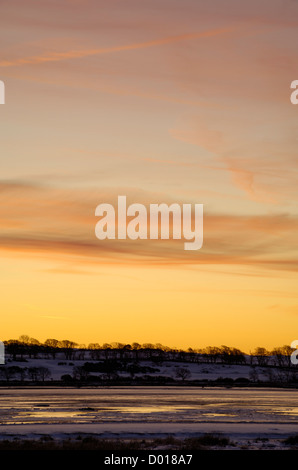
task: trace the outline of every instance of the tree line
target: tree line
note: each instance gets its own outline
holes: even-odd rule
[[[58,353],[62,353],[66,360],[84,360],[86,355],[92,360],[103,360],[108,361],[121,360],[119,361],[132,360],[136,361],[143,360],[150,360],[154,362],[170,361],[191,362],[222,363],[229,364],[245,364],[262,366],[273,365],[280,367],[288,367],[292,366],[290,357],[293,351],[289,344],[269,350],[263,347],[257,347],[248,354],[235,347],[230,347],[223,345],[219,347],[215,346],[208,346],[204,348],[192,349],[194,348],[180,349],[173,348],[157,343],[139,343],[135,342],[128,344],[117,342],[98,344],[100,343],[79,344],[74,341],[68,340],[59,340],[52,338],[46,339],[43,343],[27,335],[21,335],[17,340],[13,339],[4,342],[6,354],[10,356],[12,360],[21,360],[26,357],[33,358],[41,357],[55,359]]]

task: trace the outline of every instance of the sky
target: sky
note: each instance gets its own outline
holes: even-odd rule
[[[47,338],[70,339],[80,344],[120,342],[158,343],[180,348],[228,345],[250,352],[259,345],[268,348],[289,344],[298,337],[297,245],[298,215],[297,175],[298,107],[290,102],[290,83],[297,78],[298,2],[294,0],[254,0],[247,2],[236,0],[145,0],[141,2],[134,0],[5,0],[1,3],[0,54],[0,78],[5,84],[5,104],[0,106],[1,140],[0,163],[0,282],[1,340],[16,339],[23,333],[44,342]],[[184,251],[182,240],[98,240],[95,235],[95,208],[102,203],[117,204],[118,195],[126,195],[128,203],[204,204],[204,243],[199,251]]]

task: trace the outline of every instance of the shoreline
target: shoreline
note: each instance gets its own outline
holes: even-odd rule
[[[0,384],[0,390],[5,389],[78,389],[91,389],[130,388],[177,388],[223,389],[268,389],[277,389],[298,390],[298,384],[280,384],[263,382],[265,383],[237,384],[227,385],[224,383],[219,383],[218,381],[210,382],[208,384],[204,383],[195,383],[191,382],[179,383],[134,383],[120,383],[115,382],[107,384],[90,383],[76,384],[66,384],[62,382],[48,382],[32,384],[33,383],[25,383],[21,384],[12,382],[9,384]]]
[[[150,423],[146,432],[144,428],[144,423],[123,423],[123,433],[119,427],[119,423],[111,423],[101,426],[103,430],[99,430],[98,424],[90,425],[20,425],[0,426],[0,450],[75,450],[151,450],[160,451],[183,450],[187,449],[192,450],[287,450],[298,448],[298,440],[297,427],[295,423],[276,426],[268,423],[257,426],[253,423],[236,423],[232,424],[218,423],[194,423],[190,426],[179,423],[171,424],[166,428],[163,423]]]

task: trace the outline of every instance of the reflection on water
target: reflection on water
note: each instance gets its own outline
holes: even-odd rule
[[[0,389],[0,424],[53,423],[93,423],[116,422],[184,423],[217,422],[235,423],[239,422],[264,423],[272,422],[281,423],[298,422],[298,390],[268,389],[208,389],[173,387],[126,387],[116,388],[72,389]]]
[[[290,408],[285,408],[287,407],[276,410],[276,413],[282,413],[286,415],[290,414],[291,415],[298,416],[298,407]]]

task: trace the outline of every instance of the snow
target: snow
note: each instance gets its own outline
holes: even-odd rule
[[[151,441],[157,438],[164,438],[171,436],[177,439],[183,439],[195,437],[199,437],[207,433],[222,435],[229,438],[230,442],[224,449],[231,450],[245,449],[254,450],[281,450],[290,448],[284,442],[285,438],[289,436],[297,433],[297,424],[279,424],[281,425],[246,423],[200,423],[199,425],[195,423],[156,423],[100,423],[95,424],[82,424],[78,425],[68,424],[41,424],[1,426],[0,440],[25,440],[32,439],[39,440],[46,436],[50,436],[55,441],[60,442],[64,440],[76,440],[78,436],[82,437],[91,436],[102,439],[107,439],[111,440],[118,439],[130,441],[137,439],[146,439]],[[161,444],[155,449],[172,449],[176,447]],[[219,449],[216,446],[214,450]]]
[[[143,367],[147,367],[159,369],[159,372],[151,373],[146,373],[146,375],[157,375],[175,378],[176,370],[179,367],[187,368],[191,373],[190,380],[215,380],[219,378],[232,378],[230,379],[244,378],[249,379],[252,368],[250,365],[240,365],[234,364],[230,365],[224,364],[215,364],[180,362],[163,362],[160,364],[142,360],[139,364]],[[62,375],[73,375],[73,367],[82,366],[87,362],[96,363],[100,361],[92,361],[87,355],[83,361],[79,359],[71,360],[65,360],[64,355],[61,353],[57,355],[56,359],[34,358],[27,359],[26,362],[20,361],[15,361],[7,362],[6,366],[16,365],[23,368],[38,367],[47,367],[50,371],[52,380],[60,380]],[[254,369],[257,373],[260,380],[268,380],[266,373],[267,369],[263,367],[255,366]],[[131,377],[128,373],[124,371],[117,371],[119,377]],[[145,374],[140,373],[136,373],[134,377],[140,377]],[[101,375],[96,373],[92,373],[92,375]]]
[[[298,433],[298,390],[282,388],[244,388],[208,387],[208,382],[204,388],[172,385],[166,386],[92,386],[79,388],[75,386],[61,387],[41,386],[31,386],[27,379],[25,387],[17,387],[8,383],[0,388],[0,439],[29,438],[37,439],[48,434],[55,439],[75,438],[79,435],[89,435],[111,439],[149,439],[166,437],[170,435],[180,439],[200,436],[206,433],[221,433],[232,440],[235,448],[287,448],[282,442],[286,437]],[[190,380],[215,380],[219,378],[250,378],[251,366],[218,364],[170,362],[158,364],[148,361],[141,361],[140,366],[159,369],[153,375],[175,377],[176,367],[187,367],[191,373]],[[8,361],[5,367],[15,365],[22,367],[46,367],[51,371],[51,380],[60,380],[62,375],[72,375],[74,366],[82,366],[86,362],[91,362],[87,356],[82,360],[65,360],[62,354],[53,359],[32,358],[25,361]],[[261,380],[268,380],[266,368],[255,367]],[[119,376],[129,376],[128,372],[119,372]]]
[[[206,433],[222,433],[233,438],[237,438],[248,439],[260,437],[275,438],[283,438],[288,435],[297,433],[298,429],[297,424],[293,424],[251,423],[164,423],[140,423],[101,423],[75,424],[59,424],[1,425],[1,439],[6,438],[10,435],[14,435],[30,437],[48,434],[59,437],[82,434],[91,434],[105,438],[112,438],[119,437],[123,438],[166,437],[170,435],[180,438],[199,436]]]

